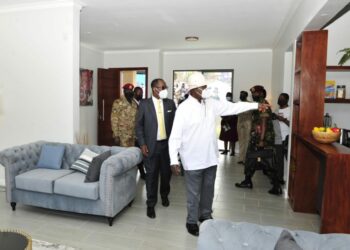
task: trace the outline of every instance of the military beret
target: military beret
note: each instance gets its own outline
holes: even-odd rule
[[[127,84],[124,84],[122,88],[125,90],[133,90],[134,87],[133,84],[129,83],[125,83]]]
[[[257,92],[261,92],[264,91],[264,87],[260,85],[256,85],[251,88],[250,89],[251,93]]]

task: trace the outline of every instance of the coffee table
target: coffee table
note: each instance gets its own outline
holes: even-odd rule
[[[11,249],[12,250],[32,250],[32,240],[30,236],[23,232],[16,230],[0,230],[0,250],[7,250]]]

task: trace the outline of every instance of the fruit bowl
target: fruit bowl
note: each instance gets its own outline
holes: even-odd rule
[[[312,134],[315,140],[321,143],[329,144],[330,143],[336,142],[340,137],[340,132],[332,132],[314,131],[313,129]]]

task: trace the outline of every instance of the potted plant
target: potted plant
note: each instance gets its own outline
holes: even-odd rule
[[[337,53],[341,52],[344,53],[340,60],[339,59],[338,65],[343,66],[350,58],[350,48],[345,48],[341,50]]]

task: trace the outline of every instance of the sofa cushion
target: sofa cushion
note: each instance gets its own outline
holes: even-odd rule
[[[40,168],[59,169],[61,168],[62,162],[63,157],[65,149],[64,145],[43,145],[41,151],[38,163],[37,162],[37,167]]]
[[[83,173],[78,172],[74,172],[59,179],[55,181],[54,186],[54,193],[64,195],[87,199],[96,200],[99,198],[99,182],[86,183],[84,182],[85,176]]]
[[[99,181],[100,171],[102,165],[105,160],[111,156],[111,151],[109,150],[95,157],[94,157],[88,170],[86,175],[85,182],[94,182]]]
[[[79,159],[72,164],[71,169],[73,169],[81,172],[85,174],[86,174],[94,157],[98,156],[99,155],[89,149],[85,149],[79,157]]]
[[[51,169],[40,168],[31,170],[16,176],[15,181],[16,188],[31,191],[46,193],[53,193],[53,185],[54,181],[60,178],[73,172],[72,170],[61,169],[57,170]]]

